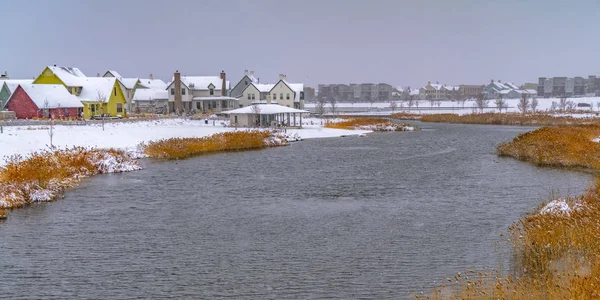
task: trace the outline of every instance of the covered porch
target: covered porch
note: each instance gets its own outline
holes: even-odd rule
[[[229,111],[222,112],[230,116],[230,126],[235,127],[261,127],[284,128],[301,128],[303,115],[309,113],[308,111],[296,109],[274,104],[257,104]]]

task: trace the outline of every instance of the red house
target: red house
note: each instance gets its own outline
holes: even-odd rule
[[[34,84],[20,84],[11,95],[6,104],[5,108],[16,113],[17,119],[30,119],[35,117],[58,118],[79,118],[83,109],[83,105],[76,96],[69,93],[66,88],[62,85]]]

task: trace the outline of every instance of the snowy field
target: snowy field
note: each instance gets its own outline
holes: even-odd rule
[[[130,151],[135,151],[140,143],[155,140],[178,137],[202,137],[217,133],[237,130],[233,128],[225,127],[218,121],[213,125],[212,121],[207,125],[202,121],[194,121],[178,119],[137,122],[133,123],[106,123],[103,132],[102,125],[98,124],[78,126],[54,126],[53,145],[60,148],[77,146],[103,148],[115,148]],[[4,133],[0,134],[0,164],[4,164],[6,156],[17,154],[26,155],[35,151],[48,149],[50,144],[49,126],[4,126]],[[313,138],[339,137],[345,135],[358,135],[370,131],[358,130],[347,130],[322,128],[320,119],[303,119],[304,129],[287,130],[288,136],[297,134],[304,139]]]
[[[437,100],[432,107],[430,100],[419,100],[419,107],[413,106],[408,108],[408,101],[396,101],[397,105],[395,112],[406,112],[422,114],[434,114],[451,113],[460,115],[473,113],[479,111],[475,106],[474,101],[466,101],[463,108],[462,102],[454,101],[439,101],[439,107]],[[337,103],[337,111],[341,114],[350,115],[354,114],[363,115],[388,115],[392,112],[390,107],[390,103],[370,103]],[[572,101],[576,104],[583,103],[590,105],[590,107],[577,107],[577,110],[585,114],[574,114],[575,117],[584,117],[595,116],[599,111],[600,97],[584,97],[582,98],[568,98],[567,101]],[[561,99],[555,98],[538,98],[538,104],[537,111],[550,111],[553,102],[559,103]],[[518,105],[519,99],[505,99],[508,108],[502,112],[519,112]],[[484,109],[484,112],[498,112],[494,100],[488,100],[488,107]],[[314,111],[315,103],[307,103],[305,106],[307,110]],[[331,108],[328,103],[325,110],[329,113]]]

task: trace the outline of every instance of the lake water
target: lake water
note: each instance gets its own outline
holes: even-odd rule
[[[533,209],[556,187],[564,194],[579,195],[591,180],[589,175],[559,170],[543,169],[495,154],[495,145],[531,129],[519,127],[429,124],[415,122],[424,128],[419,132],[383,133],[360,137],[308,140],[285,147],[258,151],[212,155],[174,162],[144,162],[146,168],[139,172],[98,176],[86,181],[60,201],[35,205],[11,212],[7,221],[0,223],[0,296],[12,299],[119,299],[123,298],[260,299],[388,299],[409,298],[411,292],[428,291],[446,278],[470,268],[492,268],[505,261],[506,243],[498,244],[499,234],[526,212]]]

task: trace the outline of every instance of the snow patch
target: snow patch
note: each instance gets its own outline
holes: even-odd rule
[[[565,215],[569,216],[572,211],[579,211],[583,209],[584,205],[580,203],[577,203],[569,205],[565,199],[558,199],[549,202],[545,206],[540,209],[540,214],[550,214]]]

